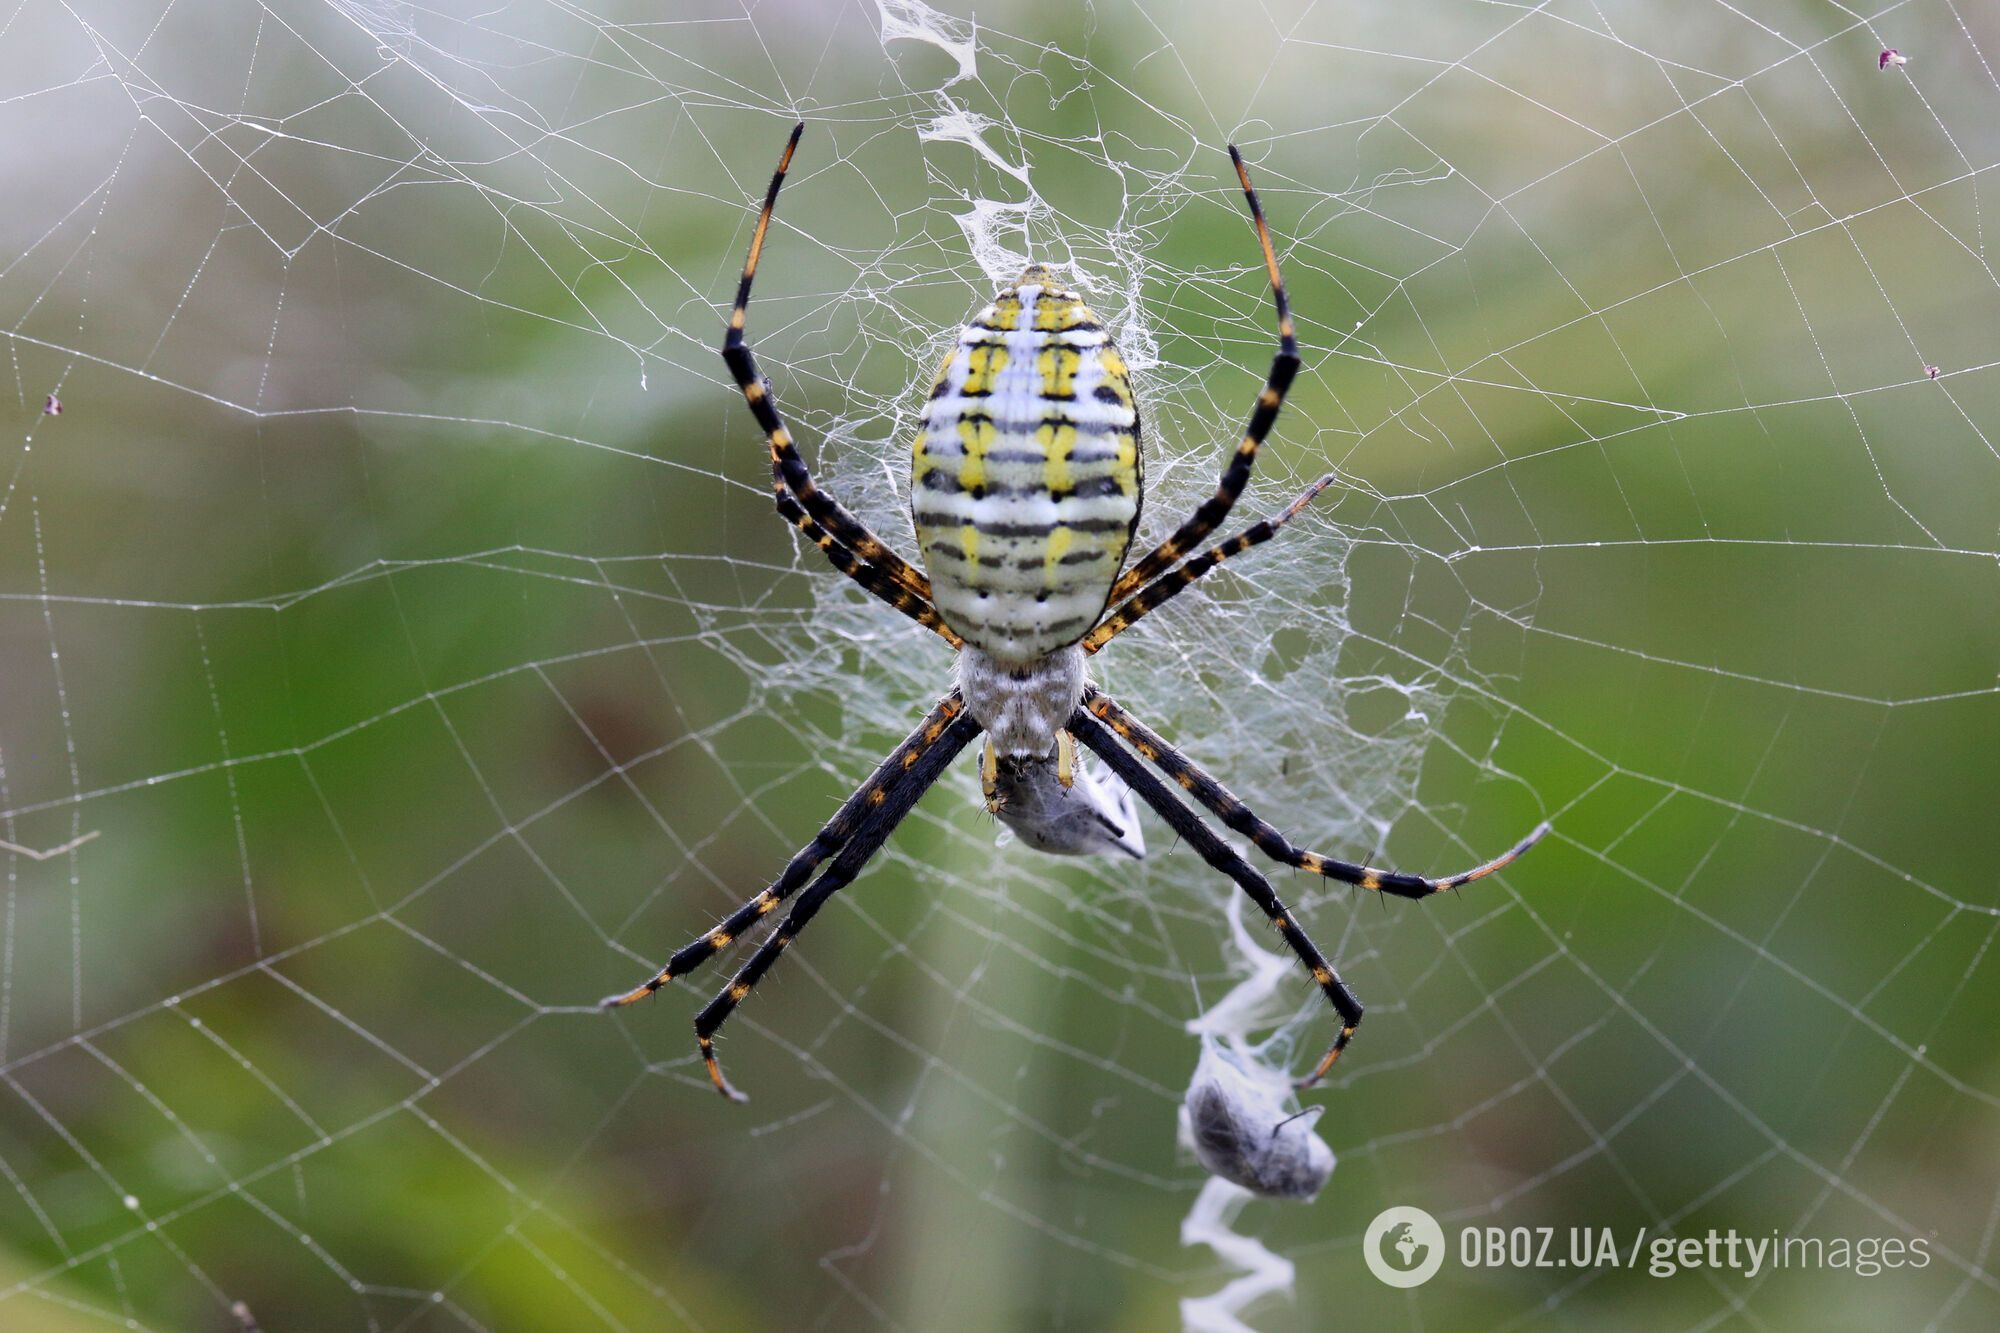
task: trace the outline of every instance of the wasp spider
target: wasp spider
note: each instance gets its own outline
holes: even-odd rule
[[[803,889],[789,913],[694,1021],[699,1051],[716,1089],[733,1100],[743,1099],[723,1076],[712,1047],[716,1032],[832,894],[850,883],[959,752],[983,730],[982,782],[989,808],[1030,846],[1055,854],[1143,853],[1132,798],[1136,794],[1207,862],[1250,896],[1310,973],[1339,1017],[1339,1034],[1300,1087],[1318,1081],[1348,1045],[1364,1007],[1283,904],[1270,883],[1181,799],[1176,787],[1276,862],[1381,893],[1420,899],[1494,873],[1530,848],[1546,824],[1498,859],[1441,879],[1364,867],[1301,849],[1087,680],[1086,658],[1221,563],[1275,536],[1333,478],[1324,476],[1283,510],[1186,559],[1231,513],[1300,364],[1287,298],[1260,204],[1235,146],[1229,149],[1261,247],[1277,314],[1278,346],[1266,383],[1216,490],[1169,538],[1120,573],[1141,508],[1143,479],[1139,416],[1127,369],[1099,318],[1043,266],[1032,265],[969,322],[939,371],[914,444],[910,502],[923,568],[912,566],[813,481],[743,335],[751,286],[781,186],[804,126],[794,127],[760,212],[721,353],[768,442],[775,507],[843,573],[956,649],[957,683],[766,889],[675,954],[651,980],[603,1005],[627,1006],[701,966]],[[1099,778],[1077,763],[1076,742],[1098,755],[1118,783]]]

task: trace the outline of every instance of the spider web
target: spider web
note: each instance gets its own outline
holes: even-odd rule
[[[706,1087],[686,1023],[722,968],[614,1018],[594,1009],[770,878],[950,679],[940,645],[827,570],[770,516],[760,443],[714,352],[755,203],[791,119],[810,121],[751,310],[756,347],[821,480],[907,550],[903,454],[927,379],[960,321],[1029,256],[1062,265],[1114,325],[1147,409],[1150,537],[1208,493],[1270,359],[1269,299],[1222,145],[1242,143],[1268,207],[1308,355],[1241,514],[1269,512],[1326,469],[1341,480],[1295,527],[1124,636],[1098,661],[1103,684],[1306,846],[1440,874],[1495,854],[1543,817],[1556,831],[1510,872],[1435,903],[1376,902],[1294,876],[1277,884],[1370,1008],[1317,1123],[1341,1162],[1316,1205],[1248,1204],[1235,1225],[1294,1268],[1290,1293],[1236,1311],[1255,1326],[1581,1322],[1990,1325],[2000,1310],[2000,1079],[1992,836],[2000,686],[2000,294],[1983,209],[2000,149],[2000,28],[1976,5],[1001,5],[953,16],[922,4],[266,5],[228,0],[21,0],[0,9],[0,313],[15,420],[0,462],[0,1308],[9,1328],[302,1328],[1161,1326],[1235,1270],[1178,1232],[1204,1181],[1173,1141],[1198,1016],[1244,976],[1222,882],[1154,825],[1143,865],[1056,861],[1000,846],[963,762],[725,1030],[721,1053],[751,1106],[725,1108]],[[1461,1269],[1410,1295],[1367,1276],[1361,1236],[1388,1204],[1418,1204],[1446,1224],[1926,1239],[1929,1265],[1888,1273]],[[1310,1060],[1332,1020],[1293,977],[1276,1048]]]

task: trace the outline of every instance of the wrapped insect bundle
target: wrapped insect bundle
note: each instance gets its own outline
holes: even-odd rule
[[[1332,1149],[1313,1131],[1319,1107],[1298,1111],[1291,1084],[1280,1071],[1263,1066],[1234,1049],[1204,1035],[1200,1057],[1183,1102],[1182,1131],[1197,1160],[1211,1173],[1262,1197],[1310,1201],[1327,1182],[1336,1162]]]

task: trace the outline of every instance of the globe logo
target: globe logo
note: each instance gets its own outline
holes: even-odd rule
[[[1363,1245],[1364,1260],[1374,1276],[1387,1285],[1399,1288],[1413,1288],[1429,1280],[1441,1267],[1445,1250],[1445,1239],[1439,1223],[1425,1210],[1409,1206],[1393,1206],[1376,1216],[1365,1233]]]
[[[1401,1257],[1402,1266],[1406,1269],[1415,1268],[1419,1258],[1426,1253],[1427,1249],[1414,1235],[1413,1224],[1405,1222],[1397,1225],[1390,1235],[1391,1241]]]

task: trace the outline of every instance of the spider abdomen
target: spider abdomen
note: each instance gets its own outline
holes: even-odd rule
[[[1140,509],[1142,486],[1140,424],[1125,365],[1095,313],[1036,265],[969,323],[939,373],[916,438],[910,490],[914,525],[939,615],[966,641],[1005,661],[1032,662],[1081,639],[1101,614],[1120,568]]]

